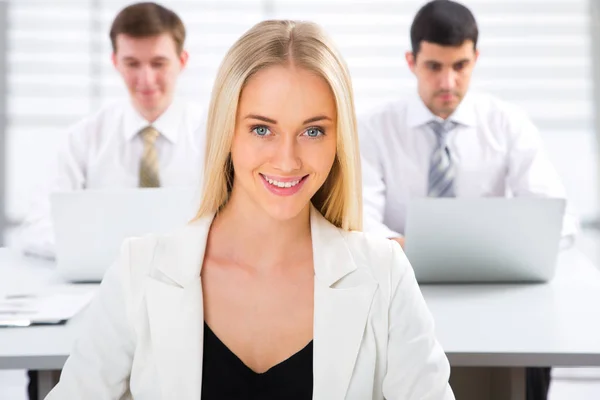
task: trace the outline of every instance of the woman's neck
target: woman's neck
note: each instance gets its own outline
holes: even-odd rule
[[[239,264],[266,271],[283,268],[292,263],[303,263],[307,257],[312,258],[312,245],[310,229],[310,209],[309,205],[294,218],[287,220],[278,220],[271,217],[257,204],[250,200],[244,201],[238,201],[233,195],[229,202],[216,216],[212,226],[210,239],[213,251],[217,252],[219,257],[228,259]]]

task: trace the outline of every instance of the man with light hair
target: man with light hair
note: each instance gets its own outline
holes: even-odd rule
[[[129,95],[129,99],[112,103],[70,127],[58,157],[58,169],[50,189],[36,196],[29,213],[21,229],[19,246],[25,254],[48,258],[55,258],[53,226],[50,215],[49,192],[98,189],[173,187],[197,187],[200,183],[200,176],[203,166],[204,141],[203,109],[198,105],[175,97],[177,80],[188,63],[188,53],[184,48],[186,32],[183,22],[176,13],[156,3],[145,2],[130,5],[119,12],[112,24],[109,35],[112,47],[112,63],[123,80]],[[37,399],[36,373],[30,372],[29,398]]]
[[[188,54],[184,47],[186,32],[183,22],[174,12],[158,4],[148,2],[130,5],[119,12],[112,24],[109,35],[112,46],[112,63],[124,82],[129,94],[129,99],[112,103],[69,128],[58,158],[58,172],[50,191],[63,191],[97,189],[198,186],[203,163],[204,140],[203,111],[200,106],[175,97],[177,79],[188,63]],[[55,256],[53,230],[50,215],[49,197],[47,192],[37,197],[22,229],[21,246],[26,253],[51,258]]]

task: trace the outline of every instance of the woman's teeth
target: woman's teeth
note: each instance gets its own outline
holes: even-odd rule
[[[284,182],[280,182],[276,180],[268,178],[269,177],[264,177],[267,182],[272,185],[281,188],[287,188],[295,186],[302,180],[300,179],[293,181]]]

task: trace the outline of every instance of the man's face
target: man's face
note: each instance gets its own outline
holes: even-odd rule
[[[406,53],[406,58],[409,68],[417,78],[419,95],[426,106],[436,115],[442,118],[446,118],[454,112],[468,91],[472,73],[478,57],[478,51],[474,49],[474,44],[470,39],[457,46],[443,46],[425,41],[421,41],[419,53],[415,54],[411,52]]]
[[[135,107],[145,118],[153,120],[159,117],[168,107],[172,100],[176,85],[177,79],[187,62],[188,56],[185,51],[178,53],[175,41],[170,34],[166,33],[156,36],[137,38],[123,34],[119,34],[116,39],[116,51],[112,57],[113,64],[122,77],[127,87]]]

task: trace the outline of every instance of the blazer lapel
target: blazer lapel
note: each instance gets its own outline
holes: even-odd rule
[[[314,350],[314,382],[313,399],[320,400],[344,399],[346,395],[362,340],[373,298],[377,288],[377,282],[367,274],[356,273],[345,282],[343,278],[356,271],[357,267],[354,261],[342,232],[328,222],[317,210],[313,209],[311,213],[311,225],[315,270],[315,289],[314,334],[313,342]]]
[[[160,386],[164,398],[199,399],[201,395],[203,328],[203,299],[200,275],[208,233],[212,221],[211,217],[194,222],[173,236],[160,239],[157,245],[146,292],[151,339]],[[345,398],[363,337],[372,301],[377,288],[377,282],[367,274],[354,273],[357,268],[343,233],[327,221],[318,210],[311,208],[311,226],[315,272],[314,347],[314,379],[313,400],[332,400]]]
[[[162,398],[185,399],[200,399],[201,391],[203,340],[203,298],[200,274],[208,232],[213,218],[206,218],[193,223],[172,236],[160,239],[157,245],[150,274],[147,278],[146,298],[152,349],[158,374],[158,383],[161,388]]]

